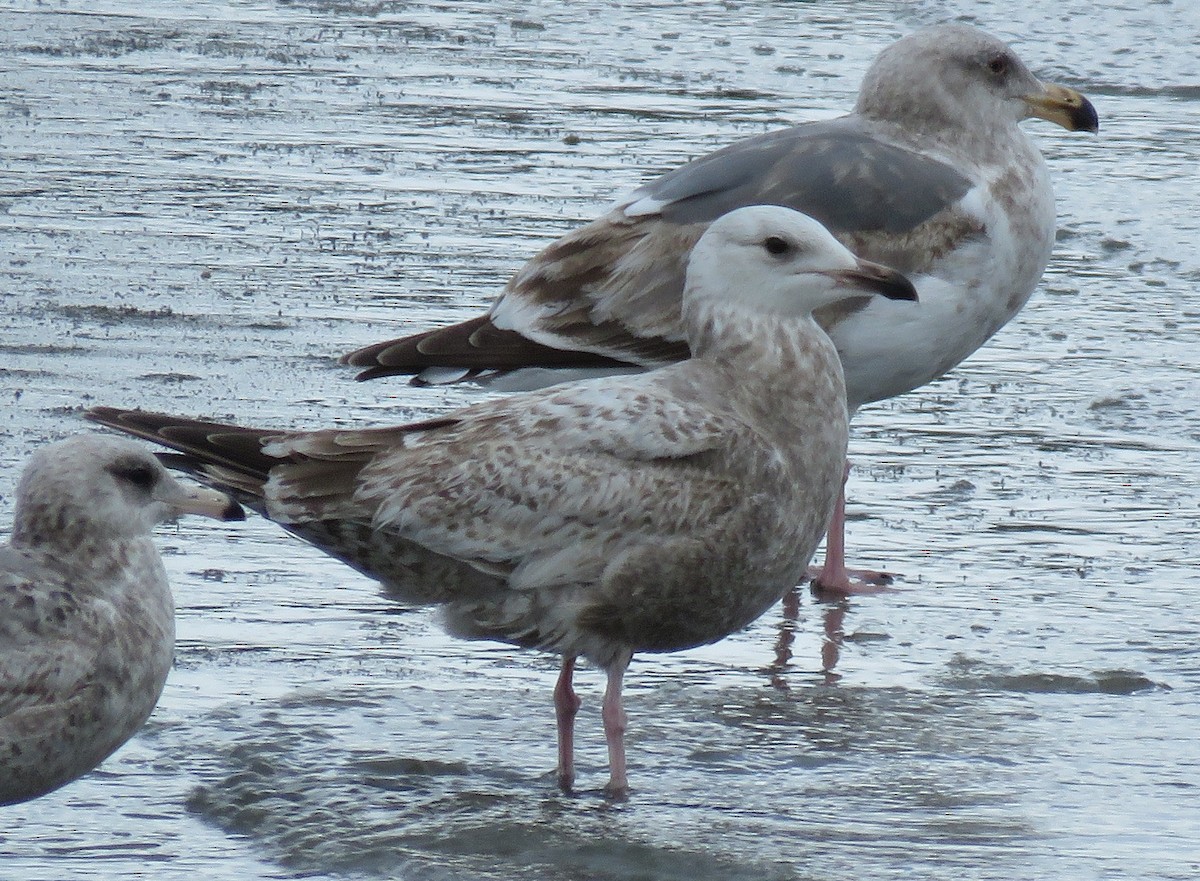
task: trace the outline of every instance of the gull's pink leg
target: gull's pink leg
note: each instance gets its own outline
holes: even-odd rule
[[[849,586],[850,580],[845,567],[845,489],[849,468],[848,463],[845,472],[829,528],[826,535],[826,555],[823,567],[814,582],[823,589],[839,589]]]
[[[627,727],[627,716],[623,706],[621,694],[624,675],[632,655],[627,652],[607,669],[607,685],[602,707],[602,718],[608,747],[610,770],[610,779],[605,791],[609,796],[622,797],[628,794],[627,768],[624,741],[624,737]]]
[[[564,656],[559,676],[554,691],[554,698],[558,737],[558,754],[557,775],[560,786],[566,790],[570,789],[574,781],[573,744],[574,738],[574,722],[581,703],[573,688],[572,680],[576,658],[572,656]]]
[[[818,591],[845,595],[878,593],[885,591],[894,578],[890,573],[858,570],[848,570],[845,565],[845,508],[846,502],[845,487],[851,465],[847,462],[845,468],[842,484],[826,536],[826,553],[824,565],[818,572],[810,567],[809,574],[812,579],[812,587]]]

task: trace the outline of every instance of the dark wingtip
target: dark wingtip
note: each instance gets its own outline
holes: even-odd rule
[[[341,355],[338,359],[338,363],[346,366],[368,367],[376,364],[376,357],[381,350],[393,344],[395,341],[382,342],[363,347]]]
[[[417,345],[422,340],[438,331],[431,331],[411,337],[395,339],[369,345],[342,355],[338,359],[339,363],[348,366],[366,368],[355,375],[355,381],[363,382],[375,379],[396,376],[411,376],[436,363],[436,359],[423,358]]]
[[[560,349],[533,340],[516,331],[498,328],[492,324],[488,314],[445,327],[366,346],[341,356],[340,363],[365,368],[354,377],[360,381],[392,376],[407,376],[414,385],[443,385],[474,380],[484,374],[498,374],[526,367],[542,367],[552,369],[626,367],[643,359],[635,359],[636,349],[629,349],[630,358],[623,359],[582,349]],[[657,350],[664,346],[671,348],[685,345],[650,337],[644,344],[647,349],[656,353],[645,360],[677,360],[687,357],[686,346],[682,353],[672,352],[665,356]],[[425,373],[430,370],[461,371],[452,377],[431,378]]]
[[[116,408],[103,406],[94,406],[85,409],[82,415],[87,420],[103,424],[108,424],[115,419],[122,411]]]
[[[356,382],[363,382],[375,379],[400,375],[401,376],[411,376],[414,370],[406,368],[396,368],[379,365],[375,365],[356,374],[354,378]]]

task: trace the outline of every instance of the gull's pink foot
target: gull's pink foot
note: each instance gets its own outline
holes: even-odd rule
[[[876,594],[889,591],[896,576],[891,573],[867,570],[850,570],[845,567],[845,482],[849,472],[849,463],[847,463],[842,485],[826,537],[826,558],[823,568],[810,567],[808,573],[813,593],[839,596]]]
[[[822,568],[810,567],[807,574],[810,580],[810,588],[814,594],[827,595],[833,598],[849,596],[861,596],[892,592],[896,590],[892,585],[897,576],[893,573],[869,570],[848,569],[843,566],[831,568],[828,564]]]

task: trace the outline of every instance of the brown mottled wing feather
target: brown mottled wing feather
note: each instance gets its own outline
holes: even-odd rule
[[[583,384],[526,395],[515,409],[509,399],[490,401],[459,412],[456,424],[416,435],[389,429],[315,432],[281,436],[266,448],[287,460],[273,471],[269,491],[273,518],[297,524],[317,518],[352,520],[413,541],[437,553],[494,574],[521,566],[527,583],[535,559],[541,573],[577,571],[562,561],[567,555],[579,566],[601,564],[605,551],[629,533],[672,535],[686,524],[719,518],[742,494],[740,482],[713,474],[696,459],[721,447],[735,427],[725,416],[657,392],[630,376],[624,391],[610,382],[600,386]]]
[[[86,412],[89,419],[178,450],[185,459],[167,462],[245,498],[246,503],[337,558],[378,579],[400,581],[369,559],[381,545],[420,550],[404,540],[493,576],[535,556],[557,553],[567,533],[579,539],[626,521],[670,533],[676,524],[690,523],[689,506],[706,505],[715,518],[742,493],[738,483],[709,475],[691,460],[723,444],[731,429],[724,416],[643,389],[639,377],[628,377],[631,394],[614,393],[613,384],[549,390],[526,397],[517,409],[506,399],[485,402],[442,419],[392,428],[285,433],[201,422],[161,414],[98,408]],[[600,548],[589,560],[596,566],[604,558]],[[684,483],[696,492],[679,491]]]
[[[881,138],[855,116],[799,126],[746,139],[687,164],[634,191],[618,209],[556,241],[536,256],[513,278],[488,315],[444,329],[362,348],[342,360],[367,369],[358,378],[417,373],[432,366],[462,368],[466,379],[485,371],[504,371],[523,366],[598,367],[621,363],[650,367],[688,357],[678,317],[687,260],[692,247],[712,220],[738,207],[754,204],[780,204],[815,216],[858,254],[915,274],[927,268],[914,262],[911,242],[928,240],[936,227],[946,226],[947,247],[980,231],[958,218],[952,208],[973,183],[950,165]]]

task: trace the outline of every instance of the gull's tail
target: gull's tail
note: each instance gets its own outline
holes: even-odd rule
[[[264,510],[264,487],[270,468],[280,461],[262,453],[262,446],[267,439],[279,436],[280,432],[191,419],[167,414],[107,407],[93,407],[84,412],[85,418],[123,433],[162,445],[177,452],[157,454],[162,462],[170,468],[192,475],[204,483],[232,493],[241,502],[261,514]]]

